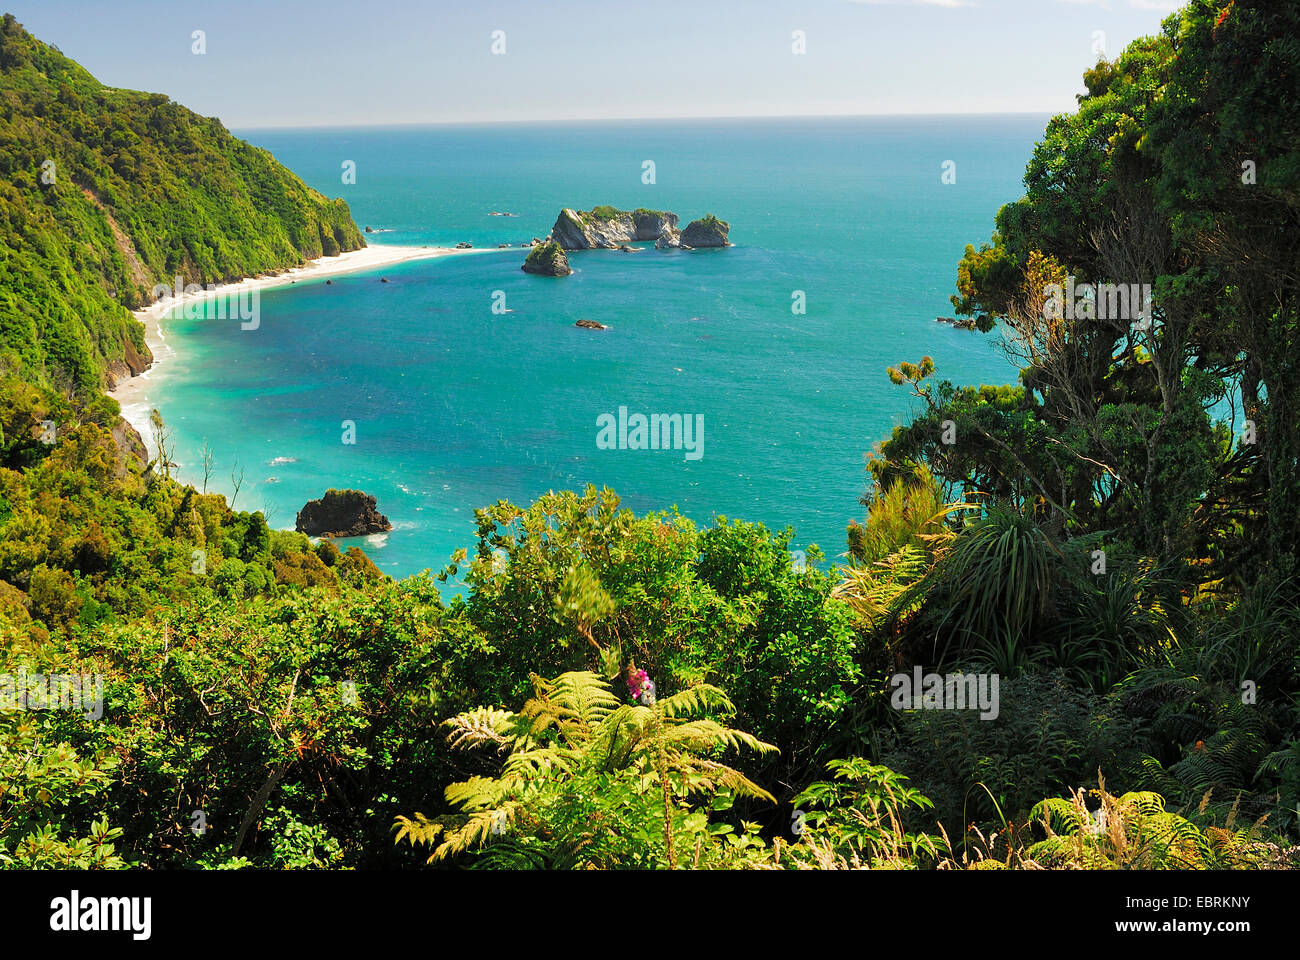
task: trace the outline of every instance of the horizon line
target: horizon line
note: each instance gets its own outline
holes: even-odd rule
[[[238,130],[384,129],[413,127],[490,126],[517,126],[551,124],[606,123],[700,122],[750,120],[821,120],[836,119],[939,118],[1009,117],[1032,116],[1054,117],[1059,111],[1037,110],[1009,111],[878,113],[780,114],[755,114],[692,116],[664,116],[530,119],[399,121],[377,123],[229,124],[227,129]]]

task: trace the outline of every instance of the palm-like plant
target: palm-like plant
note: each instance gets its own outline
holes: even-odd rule
[[[1061,552],[1041,527],[1009,506],[994,504],[985,515],[968,522],[929,576],[945,589],[944,609],[940,626],[949,625],[963,650],[972,642],[1005,635],[1028,635],[1034,625],[1048,614],[1054,604],[1057,563]]]
[[[445,721],[453,749],[506,753],[496,777],[477,776],[447,787],[446,799],[465,813],[428,819],[418,812],[413,818],[397,817],[397,839],[434,847],[430,862],[503,841],[528,865],[599,866],[678,864],[680,847],[694,839],[696,861],[706,840],[712,841],[706,816],[685,807],[679,800],[703,794],[723,799],[745,796],[775,801],[767,791],[715,757],[724,750],[745,748],[768,754],[778,749],[713,718],[734,714],[734,707],[722,691],[710,685],[695,686],[648,705],[621,703],[605,680],[591,672],[571,672],[550,681],[533,675],[534,695],[518,713],[484,707]]]
[[[1100,691],[1108,689],[1139,665],[1175,649],[1179,641],[1165,599],[1172,591],[1169,582],[1147,565],[1110,572],[1103,577],[1077,577],[1072,596],[1062,619],[1059,646],[1044,658],[1049,665],[1065,669]]]

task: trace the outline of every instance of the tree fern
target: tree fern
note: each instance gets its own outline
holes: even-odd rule
[[[614,866],[610,860],[618,850],[628,865],[673,865],[678,859],[677,844],[694,840],[701,848],[708,843],[711,857],[724,846],[708,830],[708,817],[688,809],[684,799],[698,795],[744,796],[774,802],[767,791],[719,759],[728,750],[774,753],[778,748],[718,721],[735,710],[722,690],[705,684],[679,692],[650,706],[621,704],[606,680],[591,672],[572,672],[550,680],[534,676],[534,695],[518,713],[478,707],[445,723],[453,750],[470,751],[489,746],[506,753],[495,776],[476,776],[447,787],[445,797],[462,814],[430,820],[420,815],[397,818],[397,840],[432,847],[431,862],[467,853],[476,856],[504,844],[487,863],[537,863]]]

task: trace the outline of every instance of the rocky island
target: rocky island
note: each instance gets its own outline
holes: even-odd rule
[[[558,277],[570,275],[573,271],[569,264],[563,248],[554,241],[548,241],[533,247],[520,269],[533,274]]]
[[[670,212],[649,210],[642,208],[632,211],[623,211],[607,205],[594,207],[591,211],[580,211],[565,207],[560,213],[551,232],[552,238],[566,250],[599,249],[614,249],[630,241],[654,241],[666,232],[675,234],[678,221],[677,215]]]
[[[564,207],[557,218],[549,236],[542,243],[533,238],[534,247],[522,267],[527,272],[561,277],[571,273],[564,250],[611,249],[633,252],[642,249],[629,246],[630,242],[653,242],[657,249],[675,248],[689,250],[705,247],[729,247],[729,223],[711,214],[692,222],[683,230],[678,230],[679,217],[674,213],[643,208],[627,211],[603,204],[587,212]]]
[[[392,526],[387,517],[378,513],[376,498],[356,489],[339,490],[330,488],[321,499],[308,501],[297,515],[295,530],[313,536],[338,537],[354,537],[392,530]]]
[[[691,222],[681,233],[679,239],[681,246],[695,248],[722,247],[731,246],[728,238],[729,230],[729,223],[721,220],[711,213],[702,218]]]

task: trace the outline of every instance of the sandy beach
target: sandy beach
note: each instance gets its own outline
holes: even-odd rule
[[[152,404],[149,394],[159,372],[175,355],[159,322],[163,316],[194,300],[286,286],[301,280],[315,280],[342,274],[376,269],[416,260],[461,254],[485,253],[496,249],[492,247],[473,249],[424,246],[374,245],[330,257],[322,257],[275,275],[245,279],[181,297],[163,297],[148,307],[135,311],[134,315],[145,327],[146,341],[154,357],[154,363],[140,375],[123,379],[109,393],[121,406],[122,414],[144,437],[147,445],[151,445],[148,423]]]

